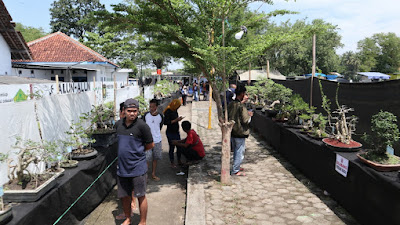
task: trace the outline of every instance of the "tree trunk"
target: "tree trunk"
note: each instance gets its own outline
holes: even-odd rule
[[[221,126],[222,136],[222,145],[221,166],[221,183],[224,184],[230,184],[230,161],[231,143],[230,145],[231,133],[232,129],[235,122],[233,121],[229,121],[231,122],[223,123],[219,123],[220,128]]]

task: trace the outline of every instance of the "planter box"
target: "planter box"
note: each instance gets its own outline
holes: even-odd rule
[[[56,178],[60,176],[64,171],[64,169],[60,169],[61,171],[54,174],[51,178],[41,185],[34,190],[5,190],[4,193],[3,200],[6,202],[34,202],[39,199],[56,185]]]
[[[92,134],[91,137],[97,141],[91,145],[94,147],[101,147],[106,148],[108,147],[117,141],[117,136],[116,132],[111,131],[111,132],[95,134]]]
[[[4,211],[0,211],[0,225],[2,225],[8,223],[12,217],[12,207],[10,207]]]

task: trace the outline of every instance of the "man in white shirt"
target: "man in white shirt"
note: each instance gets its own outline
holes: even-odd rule
[[[148,151],[146,151],[146,158],[149,169],[150,167],[150,163],[152,160],[152,178],[155,182],[160,180],[160,178],[156,176],[156,174],[157,160],[161,160],[162,156],[162,145],[161,141],[162,141],[161,131],[164,121],[163,115],[157,112],[158,103],[156,99],[151,99],[149,107],[150,111],[144,114],[143,118],[144,120],[150,128],[153,137],[154,145],[155,143],[154,148],[153,148]]]

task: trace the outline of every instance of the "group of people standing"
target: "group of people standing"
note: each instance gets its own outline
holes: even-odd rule
[[[204,147],[197,133],[192,129],[190,121],[183,121],[181,125],[183,130],[187,133],[187,138],[180,140],[179,123],[184,117],[178,115],[178,110],[181,105],[181,101],[175,98],[160,115],[157,109],[159,103],[154,99],[149,102],[149,107],[150,111],[145,113],[141,119],[139,119],[139,102],[134,99],[128,99],[120,105],[120,120],[116,123],[115,127],[118,137],[118,159],[117,174],[118,196],[121,199],[124,213],[117,216],[117,219],[125,219],[123,225],[131,224],[132,211],[137,207],[135,198],[139,199],[140,225],[146,224],[147,212],[148,205],[146,197],[147,173],[151,163],[151,179],[158,182],[160,178],[156,176],[157,161],[162,159],[162,139],[161,130],[164,124],[167,126],[166,133],[169,145],[169,157],[172,167],[177,168],[174,159],[174,150],[177,149],[176,153],[179,166],[184,166],[198,160],[201,160],[205,155]],[[183,163],[181,160],[181,155],[185,156],[187,162]]]
[[[200,91],[203,95],[203,101],[207,101],[209,97],[210,86],[208,81],[204,82],[202,82],[199,84],[195,81],[192,86],[193,94],[193,100],[196,101],[200,101]]]

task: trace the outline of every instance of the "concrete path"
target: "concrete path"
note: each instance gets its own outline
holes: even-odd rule
[[[178,169],[174,169],[170,167],[168,152],[168,144],[165,132],[166,127],[164,126],[162,130],[163,140],[162,139],[163,152],[162,159],[158,164],[156,175],[162,179],[158,182],[152,181],[149,170],[148,177],[147,197],[149,206],[148,211],[147,224],[174,225],[184,225],[186,202],[186,189],[187,169],[183,170],[186,174],[183,176],[177,176],[176,173],[181,171]],[[106,198],[84,221],[82,224],[89,225],[104,225],[121,224],[124,220],[116,220],[115,217],[122,212],[122,207],[117,195],[117,187],[115,187],[111,193]],[[185,116],[185,120],[190,120],[191,116],[191,102],[185,106],[182,106],[178,111],[179,115]],[[139,220],[139,213],[136,209],[133,219],[133,224],[138,224]],[[181,130],[181,138],[186,138],[186,133]]]
[[[186,225],[217,224],[258,224],[271,224],[275,225],[282,224],[358,224],[355,220],[341,207],[332,199],[292,166],[254,133],[246,141],[246,151],[243,166],[247,175],[243,177],[232,176],[232,185],[222,185],[219,181],[221,158],[221,132],[217,123],[215,103],[213,109],[212,129],[207,129],[208,119],[208,102],[193,102],[192,120],[206,148],[206,156],[201,163],[190,167],[189,174]],[[203,201],[200,196],[204,196]]]

